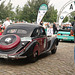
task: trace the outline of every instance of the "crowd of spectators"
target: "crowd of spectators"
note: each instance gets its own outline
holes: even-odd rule
[[[19,23],[23,23],[25,22],[18,21],[14,21],[12,22],[9,18],[8,16],[5,21],[2,23],[0,20],[0,35],[2,35],[2,34],[7,27],[8,26],[12,24]]]

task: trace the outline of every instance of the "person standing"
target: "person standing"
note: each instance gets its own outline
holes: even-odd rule
[[[70,24],[73,26],[70,32],[71,36],[72,35],[74,34],[74,42],[75,44],[75,15],[74,17],[74,21]]]
[[[9,17],[7,17],[5,22],[3,23],[3,27],[8,28],[6,27],[10,25],[10,21]]]
[[[42,22],[41,20],[40,25],[43,26],[43,21]]]
[[[57,30],[56,23],[54,21],[53,26],[53,33],[54,35]]]
[[[1,31],[1,24],[0,26],[0,33]]]

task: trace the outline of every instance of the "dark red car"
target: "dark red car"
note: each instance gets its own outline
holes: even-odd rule
[[[27,58],[27,57],[31,59],[32,62],[33,60],[33,62],[37,60],[37,57],[41,54],[45,52],[51,51],[52,54],[56,53],[58,43],[58,39],[55,37],[47,37],[44,29],[42,26],[30,24],[23,24],[19,23],[21,24],[13,24],[8,26],[4,32],[2,36],[0,36],[0,58],[11,59],[16,59]]]

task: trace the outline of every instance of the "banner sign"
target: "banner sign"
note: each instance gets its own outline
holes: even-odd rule
[[[37,24],[40,24],[41,21],[48,9],[48,6],[46,4],[42,4],[39,9],[37,19]]]

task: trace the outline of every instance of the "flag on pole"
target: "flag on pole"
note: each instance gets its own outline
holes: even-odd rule
[[[48,6],[46,4],[42,4],[39,9],[38,12],[37,20],[37,24],[40,24],[41,21],[48,9]]]

